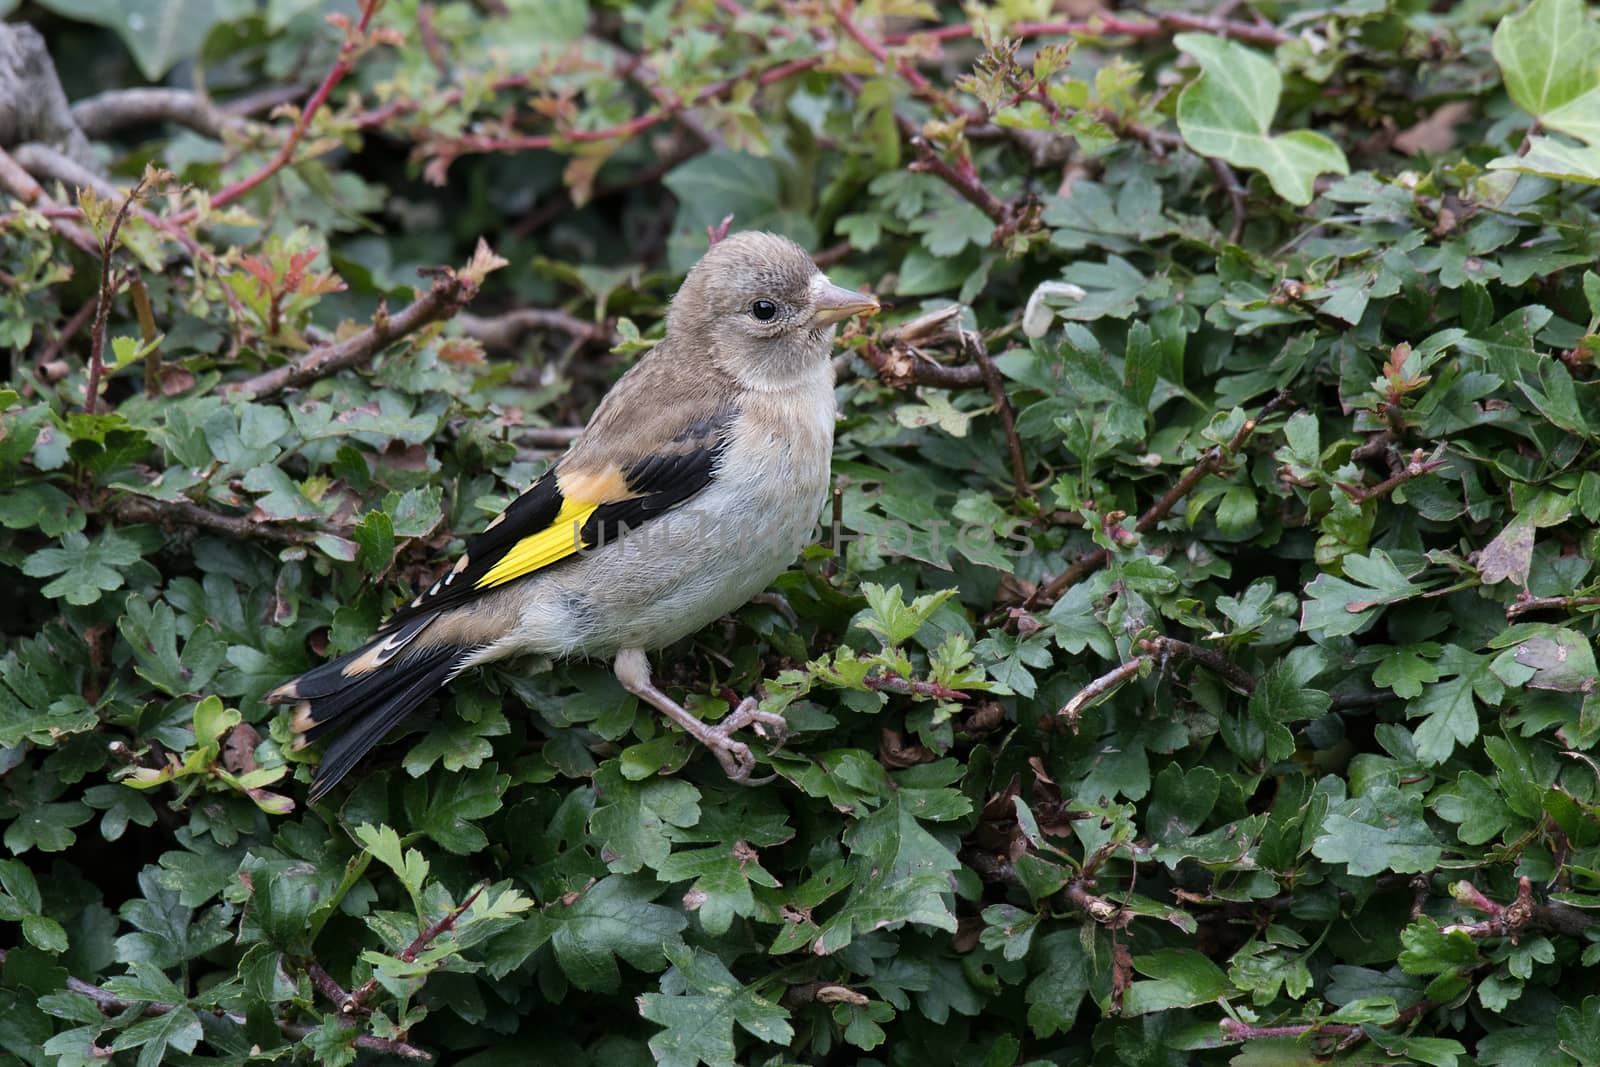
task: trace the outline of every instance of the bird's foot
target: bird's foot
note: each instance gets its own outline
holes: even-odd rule
[[[757,735],[773,741],[774,749],[782,746],[787,736],[787,724],[781,715],[760,710],[755,697],[746,697],[735,710],[714,727],[707,727],[707,735],[699,739],[714,753],[729,779],[739,784],[755,786],[775,780],[776,774],[757,779],[750,778],[757,763],[748,745],[733,738],[734,732],[752,726]]]
[[[787,724],[781,715],[760,710],[754,697],[747,697],[728,715],[716,725],[705,723],[653,685],[643,652],[626,650],[619,654],[615,665],[616,675],[626,689],[650,704],[711,751],[730,779],[738,784],[756,786],[772,781],[776,775],[755,779],[751,777],[758,761],[747,744],[733,737],[736,732],[747,727],[753,727],[757,735],[773,741],[775,747],[781,746],[787,736]]]

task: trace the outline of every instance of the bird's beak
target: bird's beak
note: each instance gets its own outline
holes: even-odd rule
[[[877,299],[871,295],[843,288],[828,281],[824,276],[818,275],[813,283],[812,297],[815,310],[812,321],[819,325],[833,324],[858,314],[875,314],[881,309]]]

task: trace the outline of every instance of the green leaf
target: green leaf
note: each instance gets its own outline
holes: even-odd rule
[[[437,777],[437,781],[419,780],[410,784],[406,791],[406,808],[417,827],[449,852],[464,856],[480,850],[488,844],[487,835],[472,822],[492,815],[501,808],[503,795],[510,782],[510,776],[499,774],[496,763],[490,762],[469,773]]]
[[[1368,556],[1346,555],[1341,562],[1349,579],[1320,574],[1306,586],[1307,600],[1303,603],[1302,628],[1308,632],[1320,631],[1327,638],[1357,633],[1373,618],[1378,608],[1420,595],[1425,587],[1415,585],[1398,569],[1385,552],[1376,549]]]
[[[1275,136],[1268,133],[1282,93],[1282,79],[1273,63],[1241,44],[1205,34],[1183,33],[1173,39],[1178,48],[1192,55],[1200,63],[1203,74],[1184,88],[1178,100],[1177,116],[1180,133],[1191,148],[1204,155],[1218,157],[1234,165],[1263,171],[1277,195],[1300,206],[1311,202],[1314,178],[1323,173],[1349,174],[1349,167],[1342,150],[1325,136],[1305,129]]]
[[[128,48],[146,80],[157,82],[177,63],[194,56],[209,32],[218,23],[246,17],[250,12],[250,5],[239,0],[130,0],[108,7],[95,0],[41,0],[42,6],[64,16],[105,26],[117,34]]]
[[[1134,969],[1153,980],[1131,982],[1124,995],[1123,1011],[1131,1016],[1208,1003],[1231,993],[1232,987],[1225,973],[1201,952],[1187,949],[1162,949],[1150,954],[1133,957]]]
[[[61,539],[61,548],[42,548],[25,559],[22,566],[23,573],[33,577],[60,575],[41,589],[46,597],[64,597],[68,603],[82,606],[96,603],[104,593],[120,588],[124,582],[123,570],[139,561],[141,554],[138,544],[113,530],[104,530],[92,543],[83,533],[68,532]]]
[[[675,778],[657,778],[637,783],[624,779],[616,761],[607,761],[595,775],[597,803],[590,822],[591,831],[605,844],[607,865],[612,872],[628,874],[646,867],[655,869],[666,861],[671,849],[671,829],[693,827],[700,819],[700,792],[691,783]]]
[[[1374,788],[1362,796],[1339,805],[1326,816],[1312,846],[1312,853],[1327,862],[1345,864],[1351,876],[1371,876],[1387,870],[1399,873],[1415,873],[1433,870],[1444,850],[1422,815],[1422,797],[1415,793],[1403,793],[1393,786],[1383,785]]]
[[[1493,54],[1500,68],[1507,92],[1517,104],[1547,127],[1579,136],[1592,143],[1600,139],[1600,72],[1591,61],[1600,51],[1600,32],[1582,0],[1535,0],[1525,10],[1503,17],[1493,36]]]
[[[643,971],[654,972],[666,967],[666,946],[677,944],[688,920],[677,910],[652,902],[665,888],[648,877],[612,875],[600,880],[570,903],[563,901],[527,917],[520,927],[496,941],[490,967],[497,976],[507,974],[547,941],[551,944],[561,969],[578,989],[614,993],[621,983],[618,958]]]
[[[667,956],[674,968],[662,979],[662,993],[647,993],[639,998],[640,1015],[664,1028],[648,1042],[660,1067],[732,1067],[736,1062],[735,1025],[762,1041],[785,1045],[795,1037],[785,1010],[739,982],[716,956],[684,946],[668,947]]]

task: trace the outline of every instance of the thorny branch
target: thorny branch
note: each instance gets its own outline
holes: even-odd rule
[[[388,344],[428,325],[454,316],[475,296],[486,274],[505,265],[506,261],[494,255],[484,241],[480,240],[477,250],[468,265],[460,270],[444,269],[436,271],[430,288],[413,303],[391,317],[381,307],[371,327],[347,339],[319,346],[288,364],[224,387],[225,391],[257,399],[292,388],[300,387],[343,370],[367,364]]]
[[[108,314],[117,283],[113,274],[113,260],[120,230],[135,202],[144,192],[148,183],[158,179],[160,172],[148,167],[136,185],[127,193],[117,211],[100,245],[100,263],[101,271],[94,322],[91,331],[91,350],[88,365],[84,404],[85,411],[92,414],[97,407],[100,378],[103,371],[103,353]]]
[[[1141,534],[1147,532],[1168,516],[1175,506],[1187,496],[1204,478],[1221,470],[1227,461],[1239,452],[1262,420],[1289,402],[1289,394],[1280,391],[1254,418],[1247,418],[1228,444],[1214,446],[1206,450],[1192,467],[1136,521],[1134,531]],[[1099,549],[1068,567],[1050,581],[1037,588],[1021,605],[1021,610],[1027,611],[1041,604],[1051,603],[1070,586],[1109,563],[1111,556],[1110,549]]]
[[[329,15],[329,21],[344,28],[345,34],[339,57],[300,112],[289,134],[272,158],[255,172],[225,187],[210,197],[210,208],[219,208],[235,201],[264,182],[289,164],[312,119],[333,90],[350,70],[356,58],[376,41],[368,39],[368,28],[381,0],[361,0],[360,18],[353,30],[344,16]],[[198,209],[191,209],[174,217],[173,222],[180,225],[186,224],[198,216]]]
[[[456,923],[488,886],[486,882],[480,884],[457,906],[421,932],[397,957],[401,963],[411,964],[437,938],[453,929]],[[374,995],[378,988],[378,979],[374,976],[335,1005],[343,1018],[350,1019],[365,1011],[365,1002]],[[336,982],[329,978],[333,989],[342,991]]]

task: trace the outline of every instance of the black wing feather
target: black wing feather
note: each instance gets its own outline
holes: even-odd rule
[[[467,564],[459,571],[453,570],[396,612],[384,625],[381,632],[386,632],[424,613],[433,613],[471,599],[477,594],[476,584],[513,547],[532,532],[543,529],[554,522],[565,500],[557,484],[556,471],[552,469],[508,506],[490,527],[468,539],[464,554]]]

